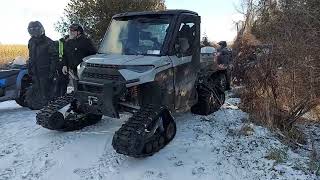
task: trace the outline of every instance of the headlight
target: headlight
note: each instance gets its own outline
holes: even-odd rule
[[[81,68],[86,66],[86,62],[84,62],[80,63],[77,67],[78,72]]]
[[[124,66],[120,69],[125,69],[139,73],[142,73],[150,70],[154,68],[154,66],[150,65],[127,65],[129,66]]]
[[[78,76],[79,77],[80,77],[87,63],[85,62],[80,63],[77,67],[77,72],[76,72]]]

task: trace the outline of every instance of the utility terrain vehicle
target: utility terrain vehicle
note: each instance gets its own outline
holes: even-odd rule
[[[215,75],[213,69],[213,58],[200,59],[200,17],[197,13],[186,10],[169,10],[157,12],[133,12],[114,15],[110,25],[100,46],[98,54],[84,58],[83,62],[78,67],[74,92],[52,102],[37,114],[37,123],[48,129],[66,131],[79,129],[97,122],[103,115],[119,119],[119,112],[129,112],[133,114],[114,135],[112,144],[115,150],[119,153],[134,157],[145,157],[153,154],[161,149],[173,139],[176,133],[176,125],[173,117],[175,113],[190,111],[202,115],[208,115],[218,110],[224,102],[225,95],[219,84],[215,79]],[[201,67],[201,62],[207,64]],[[212,63],[208,64],[209,59]]]

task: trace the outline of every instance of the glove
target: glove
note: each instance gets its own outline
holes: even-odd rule
[[[226,70],[227,68],[225,65],[221,64],[218,65],[218,70]]]
[[[62,72],[65,76],[66,74],[67,76],[68,70],[67,66],[63,66],[62,71]]]

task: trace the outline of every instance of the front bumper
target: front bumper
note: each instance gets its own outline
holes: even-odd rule
[[[75,97],[79,103],[81,110],[87,113],[99,114],[115,118],[119,118],[118,105],[118,100],[120,96],[124,93],[126,88],[126,84],[121,82],[108,82],[103,84],[81,81],[76,81],[75,88]]]

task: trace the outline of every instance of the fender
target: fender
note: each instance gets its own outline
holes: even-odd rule
[[[20,95],[21,86],[23,77],[26,77],[24,76],[28,75],[28,70],[26,69],[21,69],[17,77],[16,82],[16,88],[15,93],[16,97],[19,97]]]

